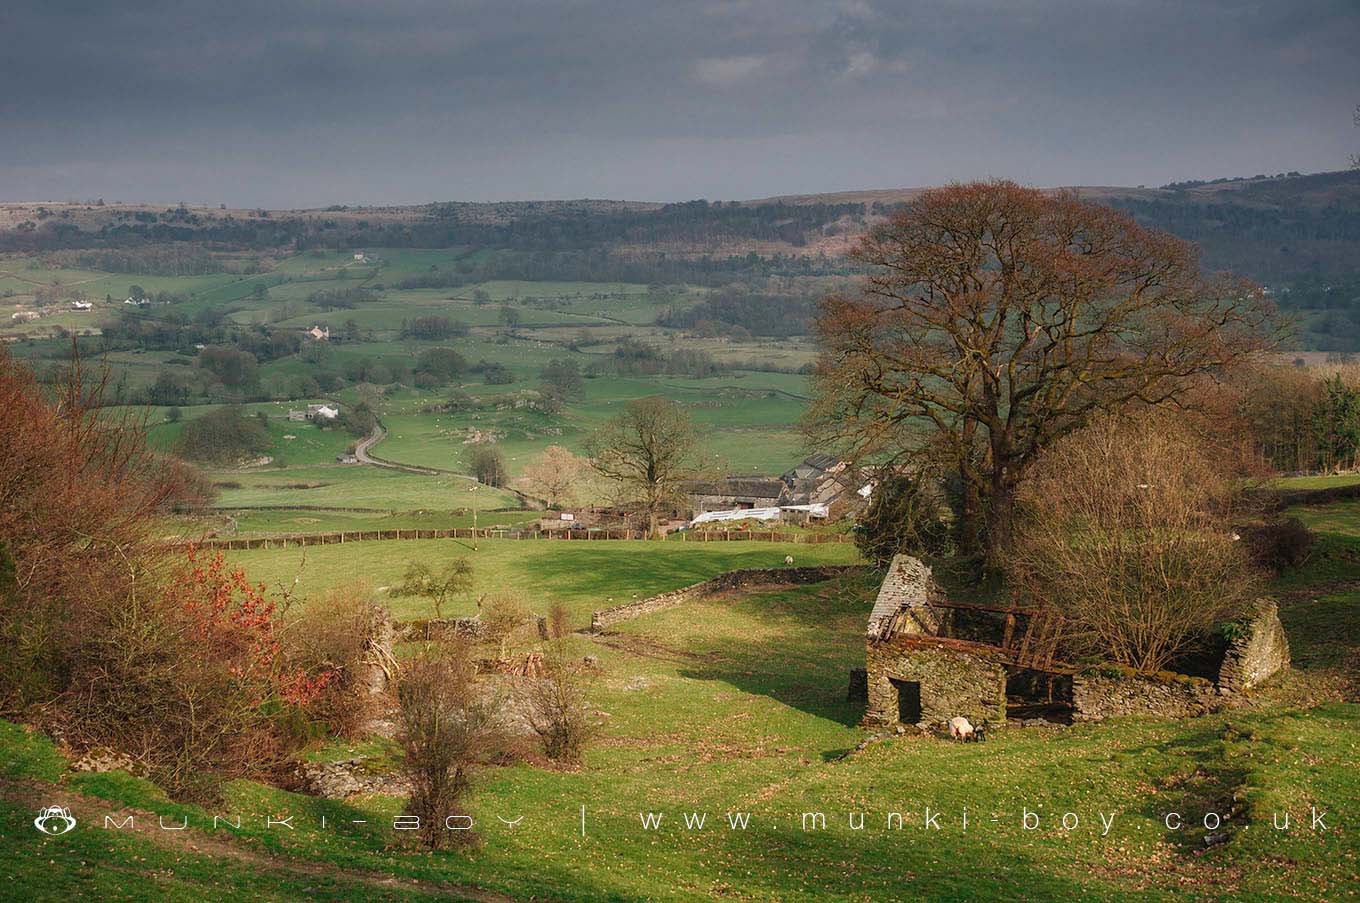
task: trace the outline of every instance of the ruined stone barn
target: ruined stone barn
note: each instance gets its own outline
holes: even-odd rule
[[[1260,599],[1217,647],[1203,651],[1196,664],[1177,673],[1143,674],[1109,664],[1079,668],[1054,659],[1060,626],[1052,614],[1019,608],[1001,608],[951,602],[934,580],[929,567],[916,558],[898,554],[890,564],[867,624],[865,668],[851,674],[850,696],[865,703],[864,725],[878,727],[903,724],[933,727],[960,715],[975,723],[1036,720],[1093,721],[1120,715],[1194,716],[1240,702],[1242,694],[1289,666],[1289,646],[1274,602]]]
[[[960,715],[976,722],[1005,720],[1006,712],[1006,669],[1002,650],[944,635],[946,624],[938,605],[946,601],[928,566],[916,558],[900,554],[892,560],[869,618],[866,640],[865,686],[867,701],[865,725],[887,726],[899,723],[933,725]]]

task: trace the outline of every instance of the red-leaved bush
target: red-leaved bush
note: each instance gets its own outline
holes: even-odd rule
[[[175,500],[204,495],[184,488],[201,480],[146,448],[142,420],[101,407],[101,384],[85,385],[77,359],[67,384],[47,395],[27,371],[0,349],[0,644],[0,714],[41,722],[76,747],[106,747],[133,758],[174,793],[211,795],[219,777],[254,773],[272,766],[301,743],[311,719],[308,709],[335,678],[331,667],[289,650],[280,626],[281,606],[217,556],[206,558],[165,545],[163,513]]]

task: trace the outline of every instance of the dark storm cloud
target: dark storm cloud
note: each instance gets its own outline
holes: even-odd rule
[[[1184,177],[1339,168],[1360,140],[1348,113],[1360,99],[1360,12],[1353,0],[1263,3],[1240,0],[954,0],[947,2],[760,0],[644,3],[640,0],[305,2],[11,2],[0,7],[0,198],[88,197],[178,199],[276,205],[573,196],[670,198],[727,197],[928,183],[994,174],[1036,183],[1151,183]]]

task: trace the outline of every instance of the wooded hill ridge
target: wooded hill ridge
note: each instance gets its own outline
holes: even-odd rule
[[[444,202],[402,207],[352,207],[339,205],[317,210],[226,209],[222,207],[84,202],[0,204],[0,250],[29,251],[133,247],[150,243],[205,242],[225,250],[295,247],[489,247],[528,251],[596,251],[627,258],[663,255],[685,258],[737,256],[839,258],[866,229],[921,192],[919,188],[796,195],[741,201],[662,203],[602,200],[571,200],[486,203]],[[1230,269],[1266,283],[1308,276],[1353,276],[1360,268],[1360,170],[1177,183],[1159,188],[1075,186],[1081,196],[1125,209],[1143,223],[1200,243],[1208,269]]]

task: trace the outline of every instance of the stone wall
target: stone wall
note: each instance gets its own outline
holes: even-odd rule
[[[1143,675],[1132,672],[1094,670],[1072,675],[1073,721],[1098,721],[1108,717],[1132,715],[1149,715],[1158,717],[1179,718],[1204,714],[1217,706],[1217,698],[1213,684],[1207,680],[1179,675]]]
[[[807,567],[789,567],[733,570],[701,582],[634,602],[592,613],[591,630],[597,632],[616,624],[680,605],[703,596],[750,586],[788,584],[802,584],[822,582],[842,575],[867,570],[864,565],[830,565]]]
[[[930,602],[944,599],[943,593],[934,581],[930,567],[919,559],[905,554],[894,555],[888,568],[871,612],[867,628],[867,635],[870,640],[881,639],[896,633],[923,634],[940,634],[938,613],[928,607]]]
[[[933,727],[956,716],[964,716],[976,724],[986,720],[1004,724],[1006,713],[1006,673],[1003,659],[984,647],[968,648],[963,644],[921,637],[897,636],[888,639],[868,642],[866,649],[867,692],[868,702],[864,723],[870,726],[888,726],[899,722],[899,694],[893,680],[917,683],[920,689],[921,724]]]
[[[849,678],[847,692],[847,702],[852,704],[859,703],[868,704],[868,683],[867,670],[863,668],[851,668],[849,672]]]
[[[1270,600],[1260,600],[1256,604],[1253,616],[1230,642],[1220,669],[1217,684],[1220,693],[1233,693],[1249,689],[1290,666],[1290,651],[1287,637],[1280,621],[1276,603]]]
[[[485,628],[479,617],[461,617],[460,618],[428,619],[400,622],[396,625],[397,639],[401,641],[419,641],[454,636],[458,636],[476,640],[484,636]]]

